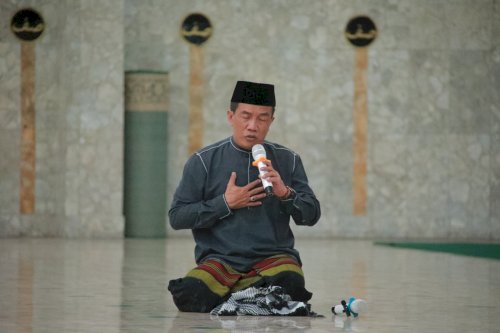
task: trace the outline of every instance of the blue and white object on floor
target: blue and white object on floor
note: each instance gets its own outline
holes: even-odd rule
[[[361,299],[357,299],[353,297],[351,297],[347,303],[344,299],[340,302],[342,303],[333,307],[332,308],[332,312],[336,315],[340,315],[344,314],[349,317],[351,314],[355,317],[359,317],[357,316],[362,312],[366,311],[368,307],[368,303],[365,300]]]

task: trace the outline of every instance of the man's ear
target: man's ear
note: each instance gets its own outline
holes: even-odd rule
[[[232,119],[234,116],[234,112],[230,110],[228,110],[226,116],[227,116],[227,120],[231,125],[232,123]]]

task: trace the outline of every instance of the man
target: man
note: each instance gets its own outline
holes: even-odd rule
[[[191,229],[196,243],[195,256],[197,267],[187,273],[186,277],[169,281],[168,290],[172,293],[174,302],[180,311],[193,312],[208,312],[227,298],[232,292],[252,286],[257,287],[273,285],[281,286],[293,300],[307,302],[313,295],[306,290],[299,253],[294,247],[294,237],[289,224],[291,216],[297,225],[314,225],[320,217],[320,205],[310,187],[299,155],[280,145],[264,140],[274,119],[275,98],[273,85],[242,81],[238,81],[234,90],[227,119],[233,130],[232,136],[202,149],[189,158],[185,166],[182,178],[174,196],[169,215],[171,226],[175,229]],[[253,160],[251,150],[255,144],[263,144],[267,154],[264,168],[266,180],[272,183],[273,195],[267,197],[259,177],[259,170],[251,164]]]

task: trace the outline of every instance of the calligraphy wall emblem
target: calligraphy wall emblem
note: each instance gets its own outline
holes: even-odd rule
[[[12,18],[10,28],[16,37],[23,41],[33,41],[39,38],[42,34],[45,28],[45,24],[43,19],[41,15],[36,11],[30,8],[26,8],[18,11]]]
[[[366,16],[358,16],[351,19],[348,23],[345,30],[345,36],[350,43],[356,47],[365,47],[369,45],[376,39],[377,35],[377,29],[374,22],[370,18]]]
[[[208,18],[202,14],[194,13],[186,17],[182,23],[181,28],[181,33],[185,40],[193,44],[200,45],[207,41],[211,37],[212,33],[212,26]]]

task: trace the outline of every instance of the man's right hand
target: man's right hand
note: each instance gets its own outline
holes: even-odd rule
[[[225,196],[226,201],[230,209],[237,209],[247,207],[259,206],[262,205],[261,199],[265,198],[266,194],[262,186],[260,178],[242,187],[237,186],[235,182],[236,180],[236,172],[232,172],[226,187]]]

